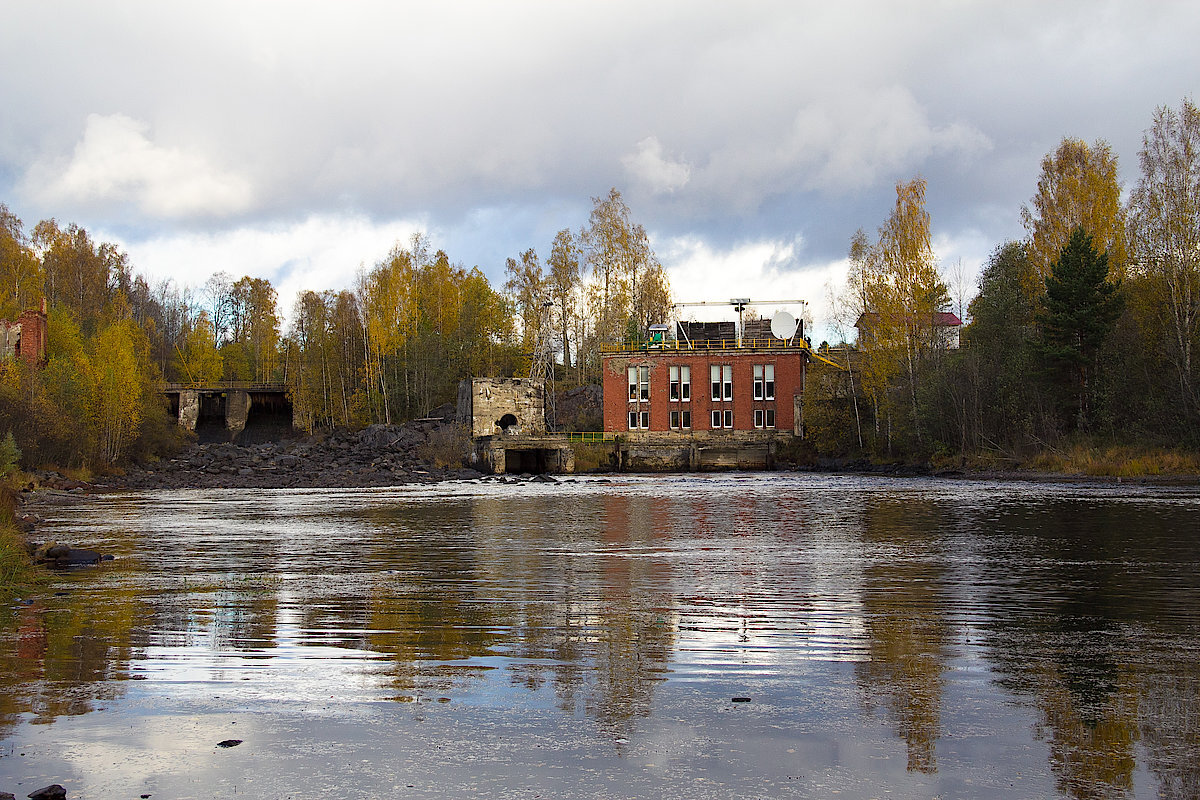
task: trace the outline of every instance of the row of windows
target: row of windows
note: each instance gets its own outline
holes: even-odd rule
[[[731,401],[733,397],[733,374],[732,365],[710,365],[711,401]],[[773,364],[755,364],[753,368],[753,396],[755,400],[775,400],[775,368]],[[691,378],[689,366],[669,366],[669,397],[671,401],[687,402],[691,401]],[[628,367],[628,399],[632,402],[649,402],[649,366]]]
[[[670,429],[688,429],[692,428],[691,410],[671,410],[669,418]],[[733,428],[733,411],[728,409],[724,410],[717,409],[711,412],[711,429]],[[773,408],[754,410],[754,428],[775,428],[775,412]],[[649,411],[629,411],[629,430],[649,429]]]

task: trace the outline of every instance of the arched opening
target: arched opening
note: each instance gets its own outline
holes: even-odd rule
[[[513,431],[509,430],[517,427],[518,423],[517,417],[511,413],[506,413],[497,421],[497,425],[507,433]]]

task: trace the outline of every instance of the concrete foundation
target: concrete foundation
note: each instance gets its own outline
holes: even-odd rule
[[[475,455],[478,469],[495,474],[545,473],[558,474],[572,474],[575,468],[574,451],[570,442],[563,437],[549,436],[536,437],[501,435],[476,439]]]
[[[244,390],[231,390],[226,392],[225,415],[225,425],[230,432],[231,440],[236,440],[237,436],[244,430],[248,419],[251,407],[251,396],[249,392]]]
[[[180,425],[191,431],[195,431],[198,423],[200,412],[200,392],[192,389],[179,390],[179,411],[178,420]]]

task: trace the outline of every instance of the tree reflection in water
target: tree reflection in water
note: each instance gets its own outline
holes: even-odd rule
[[[544,708],[597,736],[620,757],[636,757],[639,735],[661,726],[665,705],[682,727],[742,719],[771,720],[772,727],[752,732],[784,751],[791,735],[831,760],[809,766],[810,773],[844,766],[813,743],[852,737],[883,754],[903,741],[907,779],[935,782],[965,768],[961,670],[983,677],[970,713],[1022,727],[1010,767],[1037,772],[1060,795],[1083,799],[1142,795],[1148,774],[1163,798],[1200,797],[1200,542],[1191,534],[1195,505],[1026,497],[1027,492],[862,481],[856,493],[797,478],[777,489],[767,480],[676,478],[692,495],[646,482],[624,491],[585,486],[569,492],[468,490],[460,497],[265,493],[237,501],[205,495],[170,511],[173,528],[162,529],[167,499],[100,499],[78,530],[103,530],[103,549],[120,557],[97,570],[63,574],[37,603],[0,609],[0,736],[11,737],[23,721],[45,724],[121,702],[141,677],[141,695],[191,686],[203,712],[210,682],[246,681],[239,704],[276,696],[296,672],[312,669],[288,698],[302,705],[316,693],[340,702],[464,700],[476,714],[493,707]],[[730,688],[754,685],[756,703],[722,717]]]
[[[864,622],[869,642],[869,659],[858,665],[860,688],[867,709],[881,703],[907,747],[907,769],[923,773],[937,772],[936,745],[940,735],[940,716],[947,656],[945,649],[951,634],[944,578],[946,558],[942,542],[944,519],[939,518],[940,511],[933,503],[917,498],[883,497],[869,499],[862,518],[862,534],[869,560],[865,568],[862,595]]]

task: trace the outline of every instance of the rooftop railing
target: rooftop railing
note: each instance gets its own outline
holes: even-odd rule
[[[740,340],[733,338],[688,340],[680,339],[664,341],[631,341],[601,345],[601,352],[605,354],[612,353],[659,351],[699,351],[722,350],[806,350],[810,349],[806,341],[798,337],[791,340],[771,338],[744,338]]]

